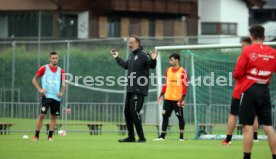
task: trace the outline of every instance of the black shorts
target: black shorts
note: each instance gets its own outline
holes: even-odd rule
[[[166,100],[164,100],[163,109],[163,113],[162,111],[163,116],[165,116],[170,117],[173,110],[174,110],[177,117],[182,117],[183,119],[183,107],[179,107],[177,104],[178,101]]]
[[[51,115],[58,116],[60,115],[60,101],[54,100],[56,99],[47,98],[44,96],[42,96],[41,99],[41,104],[40,113],[43,114],[47,114],[48,109],[50,108],[51,114]]]
[[[260,124],[271,126],[272,124],[272,114],[271,101],[269,91],[269,89],[267,85],[259,84],[254,84],[242,94],[241,99],[239,115],[239,123],[245,125],[253,125],[255,116],[257,116]]]
[[[239,112],[240,99],[232,98],[230,108],[229,113],[236,116],[240,113]]]

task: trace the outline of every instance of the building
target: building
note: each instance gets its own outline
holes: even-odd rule
[[[239,41],[241,36],[248,36],[249,20],[249,10],[253,7],[261,7],[265,4],[263,0],[199,0],[198,3],[199,16],[198,31],[200,38],[198,43],[235,43]]]
[[[250,10],[250,25],[257,24],[261,24],[265,29],[265,37],[266,35],[265,41],[275,41],[276,39],[276,1],[274,0],[266,0],[266,2],[264,6],[260,8],[256,7],[255,7]]]
[[[274,0],[266,0],[266,3],[261,8],[255,7],[250,10],[250,24],[259,24],[272,21],[276,21],[276,1]]]
[[[134,34],[141,36],[151,36],[155,37],[170,36],[176,36],[197,35],[198,7],[197,0],[103,0],[30,0],[0,0],[0,39],[34,39],[38,38],[43,39],[77,39],[119,37],[125,37]]]
[[[253,17],[253,21],[257,22],[275,18],[275,10],[271,9],[271,5],[276,3],[272,0],[267,0],[269,3],[264,7],[271,11],[267,17],[265,12],[254,8],[260,8],[265,4],[265,0],[103,0],[6,0],[0,0],[0,39],[75,39],[99,38],[120,37],[125,37],[133,34],[146,37],[183,36],[201,36],[199,43],[221,43],[236,42],[238,37],[248,35],[249,16]],[[213,40],[207,37],[220,37]]]

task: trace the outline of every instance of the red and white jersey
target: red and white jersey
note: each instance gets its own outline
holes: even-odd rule
[[[237,61],[233,76],[237,81],[238,86],[240,91],[243,92],[246,90],[255,83],[257,82],[266,83],[268,84],[273,72],[276,72],[276,50],[268,46],[261,44],[252,44],[252,45],[245,47]]]

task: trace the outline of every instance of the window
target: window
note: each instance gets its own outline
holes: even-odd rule
[[[236,35],[237,33],[237,24],[235,23],[204,23],[206,22],[202,23],[201,28],[202,26],[202,34],[206,34],[204,35],[211,34],[219,34]]]
[[[119,37],[120,35],[120,19],[117,17],[109,17],[108,19],[108,23],[107,27],[108,37]]]
[[[237,32],[237,28],[236,24],[232,23],[234,24],[230,24],[229,27],[229,33],[231,34],[235,34],[236,36]]]
[[[229,29],[228,30],[228,25],[226,23],[222,23],[224,24],[221,24],[221,33],[223,34],[227,34]]]
[[[155,27],[155,21],[154,20],[150,20],[149,23],[149,35],[150,37],[154,37],[155,35],[155,30],[156,32]]]
[[[38,36],[38,32],[39,28],[38,29],[39,16],[39,12],[6,12],[5,15],[7,17],[8,21],[8,36],[11,37],[34,37]],[[53,22],[53,18],[51,13],[46,12],[42,12],[41,15],[41,36],[44,37],[48,37],[52,36]]]
[[[202,34],[216,34],[217,31],[217,27],[215,23],[202,23]]]
[[[34,12],[15,12],[11,13],[8,13],[8,33],[9,37],[34,37],[38,35],[38,14]],[[21,27],[18,27],[19,26]]]
[[[4,15],[5,16],[0,15],[0,38],[7,38],[8,36],[8,17]]]
[[[78,30],[78,15],[76,14],[63,14],[61,18],[60,29],[60,34],[61,38],[77,38]]]
[[[53,33],[53,17],[52,13],[44,12],[42,12],[41,15],[41,36],[44,37],[52,37]]]

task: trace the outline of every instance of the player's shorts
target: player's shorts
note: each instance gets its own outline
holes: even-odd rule
[[[172,113],[173,109],[174,110],[177,117],[183,117],[183,107],[179,107],[177,104],[178,101],[166,100],[164,100],[163,109],[163,116],[165,116],[170,117]]]
[[[272,112],[270,95],[268,86],[263,84],[254,84],[249,88],[242,94],[241,99],[239,114],[239,123],[245,125],[253,125],[255,116],[257,116],[260,124],[271,126],[272,124]]]
[[[60,101],[54,100],[56,99],[47,98],[44,96],[42,96],[41,99],[41,104],[40,113],[43,114],[47,114],[49,108],[50,108],[51,114],[51,115],[58,116],[60,115]]]
[[[236,116],[240,113],[239,112],[240,99],[234,98],[232,98],[230,108],[229,113]]]

